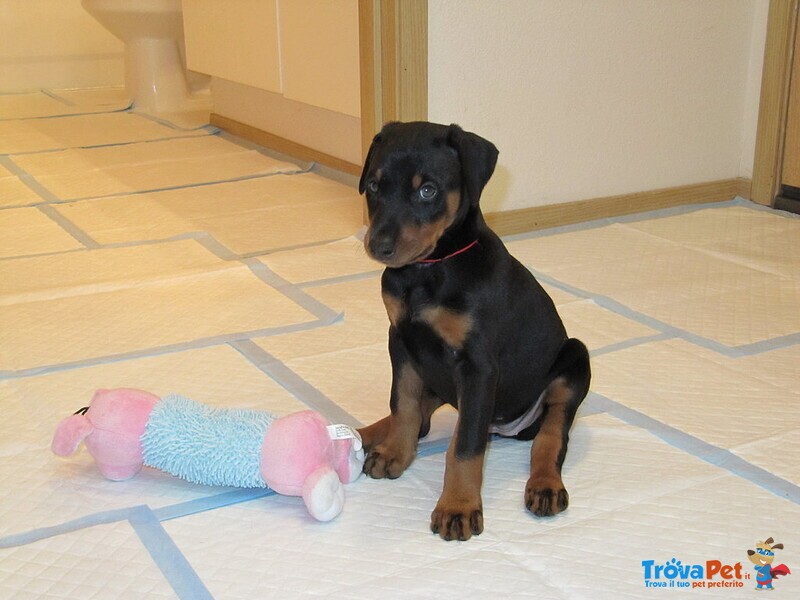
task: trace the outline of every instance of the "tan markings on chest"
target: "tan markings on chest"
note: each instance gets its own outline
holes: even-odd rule
[[[407,310],[405,303],[398,298],[384,291],[382,294],[383,301],[391,324],[396,327],[406,314]]]
[[[420,313],[420,319],[428,324],[434,331],[446,344],[452,348],[458,349],[462,348],[473,326],[473,320],[471,316],[464,313],[460,313],[444,307],[436,306],[423,308]]]

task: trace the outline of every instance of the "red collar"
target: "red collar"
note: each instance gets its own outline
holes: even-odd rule
[[[478,245],[479,241],[477,239],[472,242],[466,246],[442,258],[436,259],[426,259],[417,261],[417,264],[429,264],[438,263],[454,257],[467,251],[474,246]]]

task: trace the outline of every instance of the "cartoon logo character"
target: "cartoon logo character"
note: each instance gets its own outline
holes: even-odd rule
[[[784,563],[773,567],[772,564],[774,560],[774,550],[784,548],[783,543],[774,543],[772,536],[766,540],[757,544],[755,550],[747,550],[748,558],[755,566],[754,568],[757,572],[757,590],[767,589],[773,590],[772,579],[792,573]]]

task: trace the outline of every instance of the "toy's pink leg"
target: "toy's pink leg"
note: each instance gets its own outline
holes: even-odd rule
[[[305,481],[303,487],[303,498],[309,512],[314,518],[320,521],[328,521],[339,515],[344,505],[345,498],[343,485],[336,471],[328,467],[321,467],[312,473]]]
[[[335,467],[341,482],[345,484],[352,483],[361,476],[364,462],[364,453],[363,449],[356,451],[353,448],[353,441],[348,439],[346,440],[338,440],[334,442],[335,446]]]
[[[139,473],[143,465],[142,461],[137,463],[129,465],[117,466],[110,465],[99,463],[97,465],[102,475],[108,479],[114,481],[123,481],[131,478]]]

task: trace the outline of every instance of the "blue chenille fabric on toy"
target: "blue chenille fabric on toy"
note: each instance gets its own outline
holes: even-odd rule
[[[277,417],[267,412],[244,409],[222,409],[210,407],[175,394],[164,397],[154,408],[141,439],[145,465],[159,469],[195,483],[218,486],[232,486],[248,488],[267,487],[260,473],[261,448],[266,431]]]

